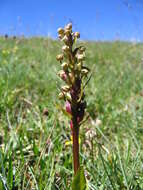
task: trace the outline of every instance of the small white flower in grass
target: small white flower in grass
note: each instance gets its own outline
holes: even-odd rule
[[[97,118],[94,122],[94,120],[91,121],[92,125],[94,125],[98,127],[99,126],[103,123],[102,122],[101,120]]]

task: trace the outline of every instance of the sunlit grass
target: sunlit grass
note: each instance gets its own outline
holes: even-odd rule
[[[70,188],[72,172],[71,143],[66,147],[66,142],[70,141],[70,129],[68,121],[57,109],[56,105],[58,101],[57,94],[57,73],[59,66],[55,58],[58,53],[60,45],[57,41],[42,38],[24,39],[7,39],[0,38],[0,143],[0,189],[17,189],[21,190],[29,189],[66,190]],[[87,65],[89,64],[92,69],[92,78],[86,92],[87,104],[87,115],[89,115],[89,119],[83,126],[80,138],[83,145],[81,148],[81,163],[85,163],[88,182],[91,189],[101,190],[110,189],[116,189],[143,190],[143,175],[142,168],[143,150],[142,146],[143,122],[143,45],[120,42],[100,42],[96,43],[92,42],[86,42],[87,50]],[[47,115],[43,113],[45,109],[48,109]]]

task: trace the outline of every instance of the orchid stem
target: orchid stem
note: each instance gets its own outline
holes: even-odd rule
[[[79,127],[77,123],[75,122],[73,122],[73,135],[72,133],[73,137],[73,157],[74,171],[75,176],[77,172],[80,167],[79,154]]]

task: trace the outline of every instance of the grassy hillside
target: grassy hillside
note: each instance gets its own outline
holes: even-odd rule
[[[41,38],[23,39],[6,39],[0,38],[0,138],[0,189],[21,190],[29,190],[33,189],[46,190],[69,190],[72,177],[72,145],[69,143],[70,139],[70,129],[68,120],[55,106],[62,103],[58,101],[58,88],[60,81],[56,74],[60,66],[55,58],[60,51],[61,43],[48,39]],[[81,132],[80,136],[81,142],[81,162],[84,166],[90,189],[93,190],[126,190],[143,190],[143,94],[143,45],[120,42],[79,42],[85,44],[87,48],[87,56],[86,63],[92,70],[92,78],[86,90],[87,110],[88,120],[81,128]]]

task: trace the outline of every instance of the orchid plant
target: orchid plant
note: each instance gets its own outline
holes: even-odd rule
[[[75,179],[78,174],[79,177],[79,171],[81,171],[79,155],[79,130],[84,118],[86,105],[85,94],[85,87],[87,84],[89,80],[88,74],[91,70],[89,68],[83,65],[83,64],[85,60],[85,52],[86,48],[83,46],[76,47],[76,42],[80,37],[80,33],[78,32],[73,32],[72,29],[72,23],[68,23],[64,28],[59,28],[58,31],[58,35],[59,39],[65,44],[62,47],[62,53],[58,55],[57,55],[56,59],[60,62],[61,66],[62,69],[58,72],[58,76],[65,82],[64,86],[60,87],[60,89],[59,98],[64,100],[65,102],[65,109],[66,113],[70,115],[70,124],[73,142],[73,160]]]

